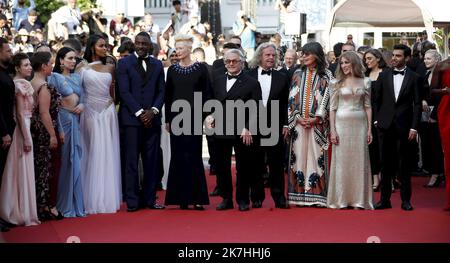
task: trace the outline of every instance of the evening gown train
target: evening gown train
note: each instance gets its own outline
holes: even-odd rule
[[[20,100],[23,107],[15,109],[16,120],[17,124],[14,131],[11,144],[9,150],[5,167],[3,174],[0,192],[0,218],[10,223],[17,225],[23,225],[27,226],[40,224],[37,213],[33,151],[28,152],[24,152],[24,142],[27,141],[32,146],[30,127],[33,105],[33,94],[34,90],[29,82],[23,79],[14,79],[16,94],[16,101]],[[24,116],[23,123],[20,123],[17,116],[20,112]]]
[[[88,66],[81,71],[85,107],[80,118],[80,125],[82,148],[84,156],[81,161],[81,170],[83,190],[83,197],[85,209],[87,214],[106,213],[114,213],[120,209],[121,197],[121,182],[120,151],[118,119],[113,100],[110,94],[110,88],[112,80],[112,75],[108,72],[98,72]],[[101,63],[99,60],[89,65]]]

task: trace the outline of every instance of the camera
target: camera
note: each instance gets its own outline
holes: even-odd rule
[[[100,18],[102,16],[102,12],[101,10],[97,8],[93,8],[91,11],[92,15],[96,17],[96,18]]]
[[[241,19],[243,19],[245,21],[249,21],[249,19],[247,15],[243,15],[242,17],[241,15]]]
[[[291,0],[282,0],[282,2],[281,0],[282,4],[286,9],[289,4],[290,4]]]

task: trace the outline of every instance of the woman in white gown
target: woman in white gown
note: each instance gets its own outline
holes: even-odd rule
[[[118,118],[115,110],[113,89],[114,77],[114,65],[106,65],[106,59],[107,51],[106,42],[101,35],[93,35],[88,39],[84,59],[90,64],[82,66],[80,70],[85,97],[85,109],[81,115],[80,124],[83,151],[84,155],[82,161],[82,173],[83,193],[85,209],[88,214],[105,213],[114,213],[120,209],[121,197],[121,181],[120,158],[119,135]]]

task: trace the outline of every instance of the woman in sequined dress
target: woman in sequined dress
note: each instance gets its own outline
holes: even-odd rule
[[[373,209],[373,194],[370,162],[368,145],[372,143],[373,136],[371,128],[372,118],[371,95],[371,82],[369,78],[364,76],[364,67],[357,53],[353,51],[344,52],[339,58],[336,79],[330,83],[330,140],[333,144],[332,155],[328,188],[327,203],[329,208],[340,209],[350,207],[357,209]]]

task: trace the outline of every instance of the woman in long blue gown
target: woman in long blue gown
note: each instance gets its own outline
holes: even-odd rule
[[[83,201],[83,197],[81,177],[81,166],[82,150],[80,137],[79,116],[83,109],[82,99],[83,95],[82,92],[81,79],[79,73],[71,73],[74,69],[76,65],[76,56],[74,50],[70,48],[64,47],[58,51],[53,72],[54,72],[48,79],[48,83],[56,88],[62,97],[61,103],[58,115],[58,127],[62,144],[61,149],[61,169],[58,183],[57,200],[57,210],[62,213],[64,217],[80,217],[85,216],[85,211]]]

